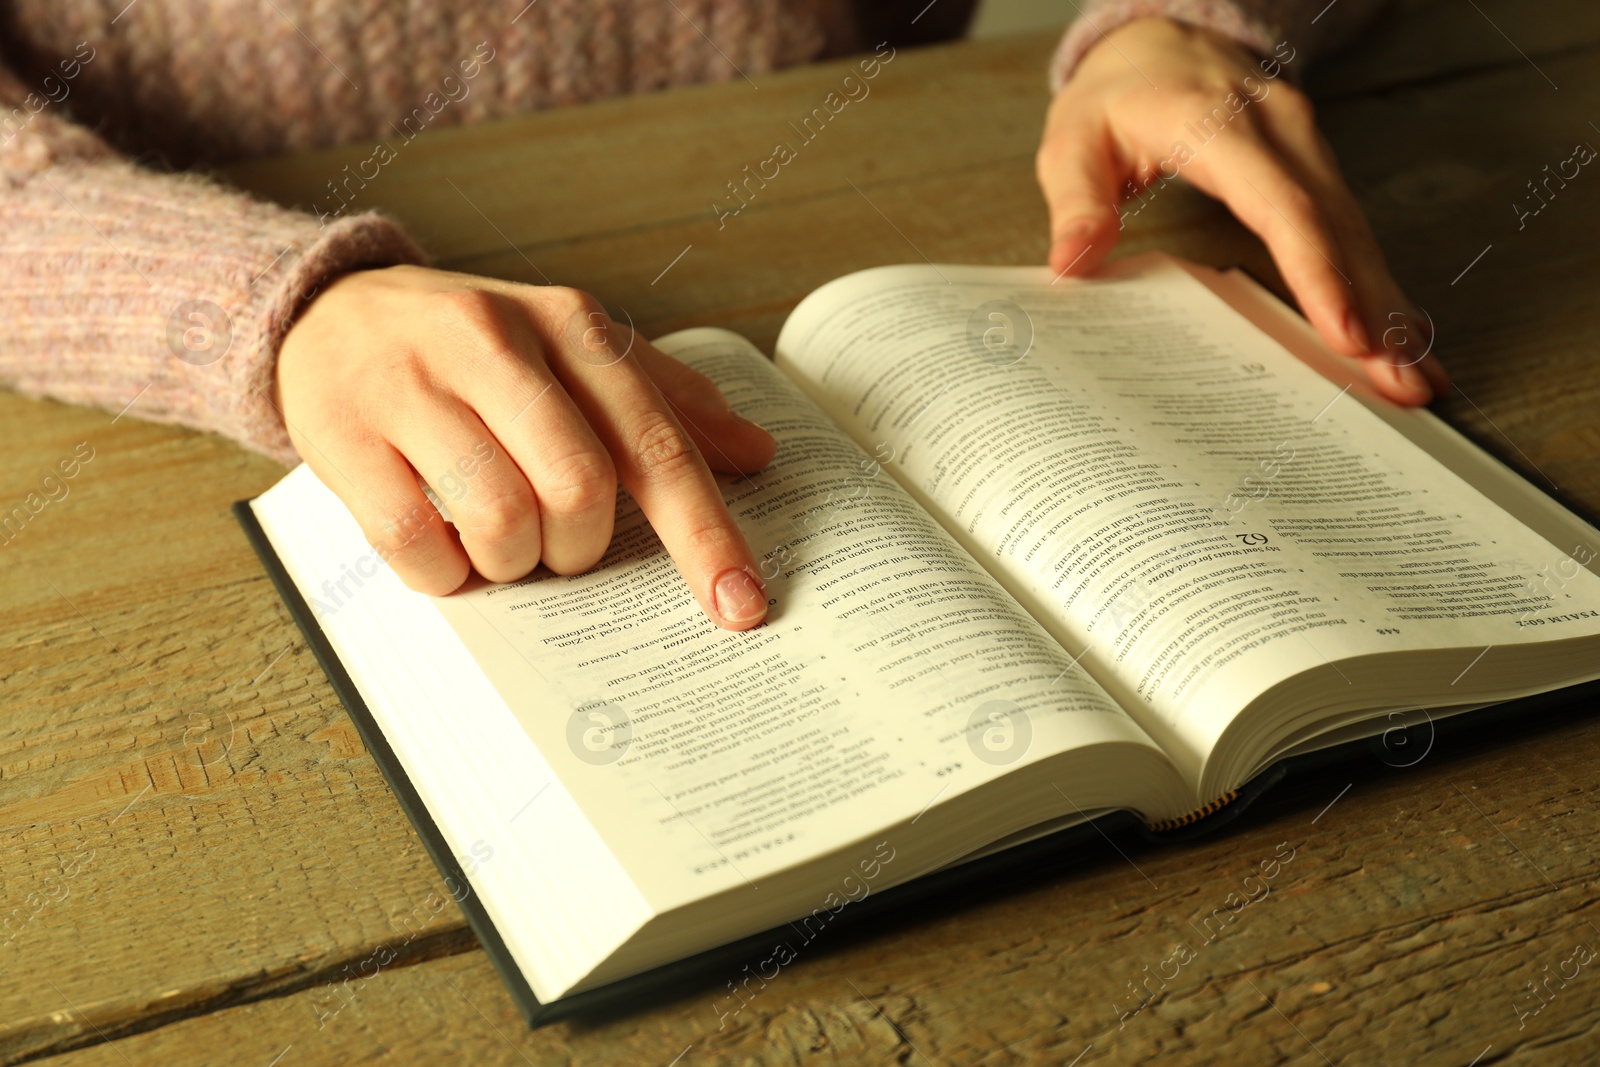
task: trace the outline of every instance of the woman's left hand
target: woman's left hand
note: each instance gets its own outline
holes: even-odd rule
[[[1037,175],[1051,213],[1051,269],[1074,275],[1088,274],[1106,257],[1118,239],[1124,190],[1180,177],[1225,203],[1265,244],[1307,318],[1332,349],[1363,360],[1370,378],[1380,393],[1399,404],[1419,405],[1450,384],[1431,348],[1431,324],[1396,283],[1362,210],[1339,172],[1332,150],[1316,127],[1310,101],[1283,78],[1280,60],[1257,60],[1243,46],[1217,35],[1160,18],[1145,18],[1118,27],[1090,50],[1051,104],[1037,161]],[[1200,141],[1203,122],[1217,129]]]

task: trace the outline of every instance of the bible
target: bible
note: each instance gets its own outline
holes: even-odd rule
[[[590,573],[468,585],[439,599],[412,592],[378,559],[341,503],[304,465],[236,511],[330,678],[531,1024],[738,943],[776,968],[843,912],[1122,817],[1158,829],[1214,820],[1290,758],[1600,678],[1600,532],[1425,411],[1394,408],[1370,391],[1356,362],[1329,351],[1300,317],[1246,276],[1151,254],[1120,260],[1092,279],[1053,279],[1045,269],[919,265],[876,268],[835,280],[806,297],[785,322],[772,360],[731,331],[690,328],[656,343],[717,382],[737,411],[770,429],[780,447],[762,473],[719,477],[728,504],[757,554],[771,602],[766,623],[744,634],[721,631],[703,615],[635,504],[621,494],[613,544]]]

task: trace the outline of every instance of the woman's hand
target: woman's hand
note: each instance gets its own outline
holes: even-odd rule
[[[776,444],[763,429],[735,414],[711,382],[615,324],[593,298],[571,289],[531,286],[407,266],[347,274],[316,296],[281,344],[276,374],[279,400],[292,442],[312,469],[348,506],[369,540],[411,588],[439,596],[458,588],[472,568],[494,582],[520,578],[541,562],[558,574],[572,574],[595,565],[611,540],[618,481],[636,498],[707,614],[725,629],[748,629],[763,620],[768,603],[753,556],[710,471],[754,472],[772,460]],[[453,517],[454,534],[426,499],[419,477],[444,501]]]
[[[1115,245],[1120,227],[1119,206],[1126,192],[1179,176],[1223,202],[1263,240],[1308,319],[1332,348],[1346,355],[1364,357],[1369,376],[1380,393],[1401,404],[1423,404],[1449,384],[1443,369],[1430,353],[1431,325],[1395,282],[1363,213],[1342,177],[1330,147],[1317,130],[1308,99],[1284,78],[1279,59],[1258,60],[1237,43],[1163,19],[1139,19],[1118,27],[1090,50],[1051,104],[1037,161],[1038,176],[1051,212],[1051,269],[1080,275],[1090,272]]]

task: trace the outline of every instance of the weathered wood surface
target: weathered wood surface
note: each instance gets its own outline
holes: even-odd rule
[[[96,450],[71,487],[1,551],[6,636],[0,656],[0,1062],[278,1062],[669,1063],[795,1062],[980,1064],[1098,1062],[1277,1063],[1572,1063],[1594,1058],[1600,979],[1586,966],[1520,1026],[1516,1011],[1581,941],[1600,946],[1593,886],[1600,726],[1574,715],[1498,745],[1444,745],[1413,768],[1351,770],[1284,789],[1223,838],[1167,849],[1125,844],[1015,886],[993,886],[884,930],[817,944],[720,1032],[711,985],[638,1012],[526,1032],[453,907],[438,908],[441,883],[231,519],[227,504],[268,487],[282,471],[220,440],[0,393],[0,501],[21,500],[81,440]],[[369,189],[451,268],[590,287],[653,333],[706,321],[730,325],[768,347],[788,309],[810,288],[851,269],[894,261],[1031,262],[1042,256],[1044,215],[1030,176],[1050,40],[1041,36],[899,55],[855,103],[720,232],[708,203],[843,76],[841,65],[546,115],[421,137]],[[1465,393],[1443,410],[1487,446],[1600,512],[1596,291],[1600,188],[1586,171],[1519,232],[1510,203],[1580,139],[1600,144],[1600,24],[1588,5],[1414,3],[1360,54],[1325,69],[1323,121],[1406,286],[1438,321],[1441,348]],[[1202,197],[1169,191],[1134,221],[1124,243],[1272,273],[1258,245]],[[308,203],[357,149],[260,164],[234,172],[237,181],[288,202]],[[1208,944],[1195,927],[1286,841],[1297,850],[1268,893]],[[1118,1010],[1183,940],[1196,954],[1158,999],[1119,1029]],[[338,991],[332,985],[383,945],[404,953],[375,979]]]
[[[266,1063],[292,1044],[283,1063],[496,1063],[666,1064],[688,1047],[681,1064],[900,1063],[949,1065],[1069,1062],[1092,1046],[1080,1063],[1315,1063],[1370,1063],[1465,1064],[1492,1046],[1480,1063],[1589,1063],[1595,1054],[1593,977],[1584,970],[1520,1029],[1515,1007],[1537,1006],[1524,985],[1558,969],[1578,943],[1600,944],[1592,927],[1596,793],[1589,768],[1600,749],[1600,724],[1575,720],[1548,734],[1506,748],[1441,747],[1414,767],[1324,776],[1280,793],[1239,832],[1203,843],[1084,855],[1074,870],[1044,872],[1024,886],[987,886],[941,914],[918,914],[872,936],[855,936],[796,960],[719,1030],[729,995],[717,982],[636,1014],[527,1032],[481,952],[394,969],[342,991],[323,988],[221,1010],[69,1056],[73,1064],[213,1063],[226,1048],[233,1062]],[[1137,1005],[1127,986],[1155,973],[1182,943],[1193,952],[1165,993],[1121,1026],[1118,1014]],[[1242,883],[1286,843],[1294,852],[1265,892]],[[1258,900],[1226,919],[1228,899],[1253,892]]]

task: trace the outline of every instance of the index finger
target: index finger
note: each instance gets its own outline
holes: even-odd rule
[[[1122,170],[1110,133],[1100,116],[1078,117],[1059,109],[1053,104],[1046,131],[1036,158],[1036,176],[1049,209],[1051,246],[1047,259],[1052,270],[1064,274],[1087,275],[1106,258],[1116,243],[1122,224],[1120,213]]]
[[[574,340],[558,329],[550,347],[552,364],[559,367],[564,386],[614,460],[619,481],[637,501],[708,616],[721,627],[733,630],[750,629],[764,620],[768,602],[754,555],[727,507],[712,472],[656,386],[631,354],[614,360],[596,359],[593,351],[571,351]]]
[[[622,414],[616,434],[622,450],[613,452],[621,481],[638,502],[709,616],[725,629],[744,630],[759,624],[767,614],[766,593],[747,541],[728,510],[714,476],[689,437],[650,381],[642,384],[654,398],[640,397],[641,408]]]

